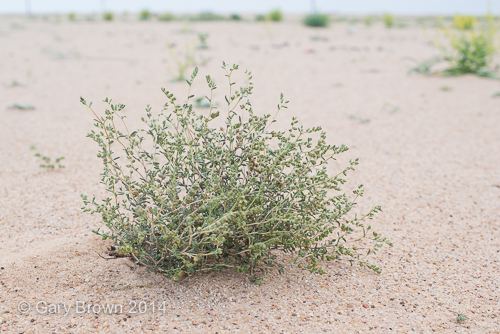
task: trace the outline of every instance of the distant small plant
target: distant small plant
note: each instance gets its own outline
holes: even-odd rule
[[[68,15],[68,19],[71,21],[75,21],[76,19],[76,14],[74,13],[69,13]]]
[[[207,39],[209,35],[208,33],[198,33],[198,39],[199,43],[198,48],[201,49],[208,49],[207,40]]]
[[[195,107],[200,108],[210,108],[211,106],[211,105],[205,97],[199,97],[194,100],[195,102]]]
[[[266,19],[269,21],[275,22],[279,22],[283,20],[283,16],[282,12],[278,9],[276,9],[267,14]]]
[[[456,32],[447,30],[446,34],[449,39],[451,50],[445,50],[444,60],[448,62],[450,67],[444,71],[444,74],[451,75],[474,74],[485,77],[496,78],[495,70],[492,66],[493,60],[498,51],[498,47],[496,44],[496,28],[491,26],[477,30]]]
[[[171,21],[175,19],[175,16],[173,14],[169,13],[164,13],[160,15],[159,15],[158,19],[161,21]]]
[[[151,17],[151,12],[149,10],[146,9],[142,10],[139,14],[139,19],[142,20],[149,20]]]
[[[180,58],[176,55],[172,47],[167,43],[171,57],[175,63],[176,67],[177,73],[172,81],[176,82],[185,81],[186,79],[186,71],[194,65],[194,57],[190,51],[189,47],[187,47],[185,52]]]
[[[270,130],[279,113],[288,106],[282,94],[275,115],[256,115],[249,100],[253,90],[252,75],[246,71],[248,85],[235,89],[232,76],[239,66],[222,64],[228,81],[227,111],[214,110],[213,93],[217,86],[208,74],[206,80],[210,91],[206,97],[210,107],[199,113],[192,104],[190,91],[198,71],[196,67],[187,83],[189,88],[186,100],[178,101],[170,91],[162,89],[168,101],[158,114],[154,114],[148,105],[143,119],[147,129],[129,132],[120,113],[126,106],[105,100],[109,107],[103,115],[98,115],[82,97],[81,102],[90,109],[95,119],[95,129],[86,135],[98,144],[97,158],[102,159],[103,171],[99,179],[111,195],[100,201],[82,194],[83,210],[101,216],[107,228],[92,231],[105,239],[112,239],[117,253],[129,255],[138,263],[175,281],[187,276],[230,269],[250,274],[251,281],[261,284],[268,270],[275,268],[281,273],[289,266],[296,266],[317,274],[325,273],[319,262],[345,259],[379,273],[381,269],[366,262],[366,257],[377,252],[384,244],[393,245],[364,224],[381,210],[378,205],[360,217],[351,212],[364,192],[360,184],[349,197],[341,190],[346,175],[359,163],[357,158],[337,174],[329,176],[327,164],[349,148],[328,144],[322,127],[304,128],[294,116],[287,131]]]
[[[366,26],[371,26],[373,23],[373,17],[371,16],[367,16],[366,18],[365,16],[364,22]]]
[[[35,106],[28,104],[24,104],[17,103],[13,104],[8,107],[9,109],[26,110],[34,110],[35,108]]]
[[[266,20],[266,16],[261,14],[259,14],[255,16],[255,21],[260,22],[261,22]]]
[[[326,42],[330,39],[327,37],[318,35],[314,35],[310,37],[310,40],[313,41],[322,41]]]
[[[444,92],[447,92],[452,91],[452,88],[448,86],[441,86],[439,89]]]
[[[191,20],[196,21],[222,21],[226,19],[223,16],[209,12],[203,12],[194,17],[191,18]]]
[[[55,163],[51,163],[51,158],[46,156],[42,156],[40,153],[36,153],[35,156],[35,157],[39,157],[45,163],[43,163],[38,166],[42,168],[55,169],[56,166],[56,164],[59,169],[66,167],[63,165],[59,162],[66,158],[62,156],[55,159]]]
[[[103,19],[106,21],[112,21],[114,18],[114,14],[111,12],[105,12],[103,15]]]
[[[175,52],[174,48],[174,44],[170,44],[168,40],[165,41],[169,51],[171,58],[174,62],[176,66],[177,73],[172,81],[176,82],[185,81],[186,79],[186,71],[190,68],[195,64],[194,46],[195,40],[188,37],[189,30],[187,24],[185,24],[183,30],[185,37],[185,42],[184,51],[180,55]]]
[[[329,19],[328,15],[324,14],[310,14],[305,17],[303,21],[304,25],[312,27],[327,27],[329,23]]]
[[[393,15],[389,14],[385,14],[383,17],[383,21],[385,25],[387,28],[391,28],[393,27],[395,22],[394,17]]]
[[[465,315],[461,313],[457,313],[459,314],[456,314],[456,318],[455,318],[457,322],[462,323],[466,321],[467,319]]]
[[[229,19],[235,21],[241,21],[242,19],[242,17],[238,14],[233,14],[235,13],[231,14]]]
[[[460,30],[470,30],[474,28],[474,27],[477,23],[477,18],[474,16],[462,16],[458,14],[457,13],[454,17],[453,21],[454,27]]]
[[[466,74],[473,74],[484,77],[498,79],[497,71],[498,66],[493,64],[495,55],[500,51],[497,42],[497,29],[494,24],[493,20],[489,19],[486,23],[477,29],[465,30],[443,29],[445,36],[448,40],[448,44],[440,47],[442,55],[424,61],[410,71],[412,73],[433,74],[432,67],[439,62],[443,61],[448,63],[448,68],[437,73],[450,76],[456,76]]]
[[[432,73],[432,67],[436,64],[442,61],[442,57],[434,57],[423,61],[419,63],[414,67],[410,69],[409,73],[412,74],[418,74],[431,75]]]

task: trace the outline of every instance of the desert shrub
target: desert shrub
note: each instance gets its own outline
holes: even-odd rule
[[[238,14],[231,14],[230,16],[230,20],[237,21],[241,21],[242,19],[242,17]]]
[[[276,9],[267,14],[266,19],[270,21],[277,22],[279,22],[283,20],[283,16],[282,12],[278,9]]]
[[[458,14],[456,14],[453,19],[453,21],[454,27],[460,30],[469,30],[473,29],[477,22],[477,18],[473,16],[462,16]]]
[[[142,20],[149,20],[151,17],[151,12],[149,10],[146,9],[142,10],[139,14],[139,19]]]
[[[261,14],[259,14],[255,16],[255,21],[260,22],[261,22],[266,20],[266,16]]]
[[[436,64],[443,61],[448,64],[448,68],[438,73],[440,74],[458,76],[456,75],[473,74],[480,76],[492,78],[498,78],[496,72],[498,67],[493,64],[495,56],[499,50],[496,40],[497,36],[497,29],[494,24],[494,21],[490,17],[485,24],[475,29],[470,30],[464,29],[455,30],[443,29],[447,42],[445,45],[439,45],[441,52],[440,56],[425,60],[412,69],[409,73],[414,73],[433,74],[432,67]]]
[[[496,77],[493,66],[494,57],[498,50],[495,39],[496,31],[495,27],[489,26],[489,27],[477,30],[469,31],[462,31],[456,32],[447,30],[446,35],[448,36],[451,48],[445,51],[444,59],[448,62],[450,67],[444,71],[444,74],[452,75],[473,74],[486,77]]]
[[[173,14],[169,13],[164,13],[160,15],[159,14],[158,19],[161,21],[171,21],[175,19],[175,16]]]
[[[366,18],[365,16],[364,22],[366,26],[371,26],[373,23],[373,17],[371,16],[367,16]]]
[[[114,16],[112,12],[107,12],[103,14],[103,19],[106,21],[112,21],[114,18]]]
[[[385,14],[383,17],[383,21],[386,27],[388,28],[392,28],[394,25],[394,16],[390,14]]]
[[[432,73],[432,67],[436,64],[442,61],[442,57],[432,57],[434,58],[427,59],[419,63],[417,63],[417,65],[410,69],[409,73],[412,74],[418,74],[431,75]]]
[[[65,159],[63,156],[56,158],[54,163],[51,158],[47,156],[43,156],[39,153],[36,153],[35,156],[36,157],[40,158],[43,162],[38,166],[41,168],[45,168],[54,170],[56,168],[56,164],[59,169],[65,168],[65,166],[61,164],[61,161]]]
[[[192,18],[192,20],[197,21],[221,21],[226,19],[223,16],[209,12],[203,12]]]
[[[199,33],[197,34],[199,43],[198,48],[201,49],[208,49],[207,40],[207,39],[209,36],[209,34],[207,33]]]
[[[168,101],[156,116],[148,105],[143,121],[146,129],[129,132],[124,124],[118,127],[124,105],[104,100],[110,107],[100,117],[82,97],[81,102],[92,110],[95,117],[95,129],[87,135],[99,145],[98,155],[104,166],[101,181],[111,195],[100,202],[83,195],[84,211],[100,214],[108,229],[93,231],[105,239],[112,238],[119,254],[127,254],[139,263],[174,280],[199,273],[230,268],[250,274],[253,281],[260,283],[268,269],[277,268],[281,273],[286,265],[295,265],[315,273],[325,273],[318,264],[320,260],[347,259],[378,272],[379,268],[365,261],[367,256],[389,242],[363,224],[381,209],[377,205],[365,215],[358,216],[351,213],[359,197],[363,195],[362,184],[357,188],[351,198],[341,191],[345,175],[358,164],[357,158],[336,175],[329,175],[326,165],[349,148],[328,144],[321,127],[305,128],[293,117],[288,131],[276,131],[269,128],[287,104],[282,95],[275,115],[256,116],[248,99],[253,90],[251,73],[247,72],[249,85],[235,89],[231,76],[238,66],[229,67],[223,64],[229,84],[229,95],[225,96],[228,111],[215,111],[212,99],[216,84],[207,76],[209,108],[196,112],[191,102],[190,90],[198,71],[197,67],[188,81],[189,88],[187,100],[179,101],[168,91],[162,89]],[[349,244],[369,240],[371,245],[363,242],[361,248]],[[285,264],[277,257],[278,253],[285,253]]]
[[[328,15],[324,14],[309,14],[311,15],[307,15],[304,19],[303,22],[306,26],[315,27],[327,27],[329,23],[329,19]]]
[[[68,19],[71,21],[75,21],[76,19],[76,14],[74,13],[69,13],[68,15]]]

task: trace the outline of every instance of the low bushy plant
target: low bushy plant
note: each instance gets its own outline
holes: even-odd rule
[[[44,162],[39,165],[40,168],[55,169],[57,164],[57,166],[60,170],[61,169],[66,167],[60,163],[64,159],[66,159],[62,156],[57,158],[55,158],[55,163],[54,161],[53,163],[51,158],[47,156],[43,156],[39,153],[36,153],[35,156],[39,158]]]
[[[327,27],[329,23],[329,19],[328,15],[324,14],[309,14],[311,15],[307,15],[304,19],[303,22],[306,26],[315,27]]]
[[[280,22],[283,20],[283,16],[282,12],[278,9],[276,9],[267,14],[266,19],[273,22]]]
[[[159,14],[158,19],[161,21],[171,21],[175,19],[175,16],[173,14],[169,13],[164,13],[160,15]]]
[[[114,16],[112,12],[105,12],[103,15],[103,20],[108,21],[112,21],[114,18]]]
[[[209,34],[207,33],[199,33],[197,34],[199,43],[198,48],[201,49],[208,49],[207,40],[207,39],[209,36]]]
[[[71,21],[76,21],[76,14],[72,12],[73,13],[69,13],[68,15],[68,19]]]
[[[477,18],[474,16],[462,16],[458,14],[457,13],[454,17],[453,21],[454,27],[460,30],[469,30],[473,29],[477,22]]]
[[[139,263],[174,280],[194,274],[230,268],[250,274],[253,281],[260,284],[268,269],[277,268],[281,273],[287,265],[295,265],[314,273],[325,273],[319,265],[321,260],[331,261],[345,258],[380,273],[379,267],[366,263],[366,257],[390,242],[365,226],[365,221],[381,210],[378,205],[363,216],[353,215],[352,210],[363,193],[362,184],[349,196],[341,192],[345,177],[358,163],[357,158],[336,175],[328,175],[327,164],[349,148],[327,144],[326,135],[319,127],[305,128],[293,117],[288,131],[278,131],[270,129],[279,113],[287,104],[282,95],[275,115],[256,116],[248,99],[253,90],[251,73],[247,71],[248,85],[235,90],[232,76],[239,66],[222,64],[229,84],[229,95],[225,96],[227,111],[214,109],[213,92],[217,87],[210,76],[205,76],[210,92],[206,98],[210,107],[196,112],[191,101],[191,87],[198,72],[197,67],[188,81],[189,89],[187,100],[179,101],[169,91],[162,89],[168,101],[156,116],[148,105],[143,121],[146,129],[129,132],[125,125],[119,126],[124,117],[120,115],[125,106],[104,100],[110,106],[101,117],[82,97],[81,102],[90,108],[95,117],[95,129],[87,135],[99,145],[98,155],[104,166],[101,181],[111,195],[101,201],[83,195],[84,211],[100,214],[108,229],[93,231],[105,239],[112,239],[119,254],[127,254]]]
[[[371,26],[373,23],[373,17],[371,16],[366,16],[364,20],[365,25],[367,26]]]
[[[233,14],[235,13],[231,14],[229,19],[235,21],[241,21],[242,19],[242,17],[238,14]]]
[[[261,22],[266,20],[266,16],[261,14],[259,14],[255,16],[255,21],[260,22]]]
[[[497,73],[498,65],[494,66],[494,58],[499,50],[497,43],[497,29],[494,24],[493,20],[490,20],[480,27],[470,30],[443,29],[448,43],[444,45],[440,45],[441,55],[424,61],[410,71],[412,73],[418,73],[431,74],[435,73],[431,69],[434,65],[440,62],[444,62],[448,63],[448,68],[438,73],[446,75],[450,75],[454,76],[466,74],[474,74],[480,76],[492,78],[498,78]]]
[[[146,9],[142,10],[139,14],[139,19],[142,20],[149,20],[151,17],[151,12],[149,10]]]
[[[496,77],[495,70],[492,65],[495,55],[498,51],[495,38],[496,30],[493,26],[477,30],[467,31],[447,31],[446,35],[448,36],[451,49],[445,51],[444,59],[449,63],[450,67],[444,71],[444,74],[452,75],[473,74],[486,77]]]
[[[393,27],[395,22],[394,17],[393,15],[389,14],[385,14],[383,17],[383,21],[385,25],[387,28],[391,28]]]
[[[222,21],[226,19],[223,16],[209,12],[203,12],[194,17],[191,18],[191,20],[196,21]]]

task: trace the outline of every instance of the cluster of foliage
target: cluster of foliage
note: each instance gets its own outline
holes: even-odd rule
[[[148,20],[150,19],[152,15],[150,11],[146,9],[142,10],[139,14],[139,19],[142,20]]]
[[[242,19],[242,17],[238,14],[233,13],[233,14],[230,15],[229,19],[233,21],[241,21]]]
[[[103,20],[108,21],[112,21],[114,18],[114,16],[112,12],[107,12],[103,13]]]
[[[367,16],[366,18],[365,16],[364,22],[366,26],[371,26],[373,23],[373,17],[371,16]]]
[[[255,21],[260,22],[266,21],[266,16],[261,14],[257,14],[255,17]]]
[[[209,12],[205,12],[201,13],[196,16],[189,18],[193,21],[222,21],[226,19],[225,17],[220,15]]]
[[[495,70],[492,66],[493,59],[498,50],[496,43],[496,29],[491,26],[487,27],[470,31],[447,31],[446,33],[449,39],[451,49],[445,53],[443,59],[448,62],[450,66],[443,74],[451,75],[474,74],[481,76],[496,78]]]
[[[474,27],[477,23],[477,18],[474,16],[462,16],[458,14],[456,14],[453,19],[453,21],[454,27],[460,30],[470,30],[474,28]]]
[[[76,14],[72,12],[73,13],[69,13],[68,15],[68,19],[71,21],[76,21]]]
[[[394,17],[394,16],[390,14],[386,14],[384,15],[383,16],[383,21],[385,25],[387,28],[391,28],[393,27],[395,22]]]
[[[287,265],[295,265],[314,273],[324,273],[318,261],[344,259],[379,272],[378,266],[366,263],[366,257],[390,242],[363,224],[381,210],[378,205],[361,217],[350,213],[359,197],[363,195],[362,184],[354,192],[352,200],[340,190],[345,181],[344,176],[358,164],[357,158],[339,173],[332,176],[327,173],[327,164],[349,148],[326,144],[326,135],[319,127],[305,128],[293,117],[288,132],[269,130],[278,114],[287,104],[282,95],[275,115],[256,116],[248,99],[253,90],[251,73],[247,71],[248,85],[235,90],[231,76],[239,67],[223,65],[229,84],[229,95],[224,97],[228,108],[224,117],[214,108],[213,93],[217,87],[209,75],[205,77],[211,93],[206,98],[211,106],[199,114],[194,110],[189,92],[186,100],[180,102],[168,91],[162,89],[168,101],[158,115],[154,115],[148,105],[143,121],[147,129],[129,132],[120,114],[125,106],[104,99],[110,105],[104,116],[99,116],[85,100],[80,101],[94,113],[96,129],[87,135],[99,145],[98,155],[104,166],[101,181],[111,195],[99,202],[82,194],[84,211],[100,214],[108,229],[93,231],[105,239],[112,238],[119,254],[127,254],[139,263],[174,280],[187,276],[209,271],[218,272],[229,267],[250,274],[252,280],[260,285],[268,269],[277,268],[281,273]],[[372,245],[364,243],[360,248],[348,244],[371,239]],[[196,67],[188,83],[189,91],[198,72]],[[287,255],[280,258],[277,253]]]
[[[283,13],[278,9],[277,9],[270,12],[266,15],[266,20],[268,21],[277,22],[281,22],[283,19]]]
[[[480,76],[492,78],[497,78],[496,70],[498,66],[493,65],[494,58],[499,50],[497,43],[497,29],[494,25],[493,17],[489,16],[485,24],[469,30],[462,25],[460,29],[443,29],[448,44],[440,47],[441,51],[441,56],[432,58],[424,61],[411,70],[411,72],[429,74],[433,74],[432,67],[436,64],[443,61],[448,63],[448,68],[438,74],[457,76],[465,74],[474,74]]]
[[[51,158],[46,156],[42,156],[40,153],[36,153],[35,156],[36,157],[40,158],[43,162],[38,166],[42,168],[55,169],[56,166],[56,164],[59,169],[64,168],[66,167],[60,163],[63,159],[66,159],[63,156],[56,158],[54,163],[50,162],[53,160]]]
[[[207,40],[207,39],[209,35],[208,33],[198,33],[198,39],[199,43],[198,48],[201,49],[208,49]]]
[[[171,21],[175,19],[175,16],[173,14],[169,13],[163,13],[158,16],[158,19],[161,21]]]
[[[329,23],[329,16],[325,14],[321,14],[315,13],[317,14],[312,14],[308,15],[304,18],[303,22],[306,26],[315,27],[327,27]]]

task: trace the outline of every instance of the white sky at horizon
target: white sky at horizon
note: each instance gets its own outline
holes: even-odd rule
[[[0,14],[24,14],[28,3],[32,14],[63,13],[97,13],[102,11],[123,12],[133,13],[144,9],[148,9],[153,12],[192,13],[206,12],[221,13],[264,13],[277,8],[281,9],[285,13],[307,13],[311,11],[311,2],[315,1],[318,11],[328,13],[351,14],[375,14],[390,13],[404,15],[426,15],[430,14],[451,15],[458,13],[462,14],[483,15],[490,9],[494,15],[500,15],[500,0],[352,0],[346,1],[334,0],[228,0],[110,0],[0,0]]]

